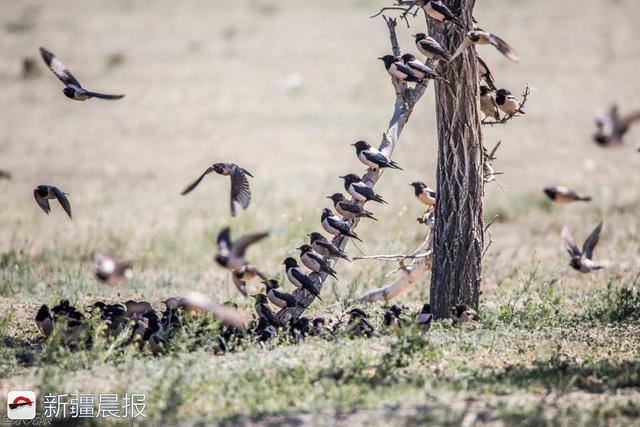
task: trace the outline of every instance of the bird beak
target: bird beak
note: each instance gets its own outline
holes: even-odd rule
[[[349,145],[354,146],[357,144],[353,143]]]
[[[331,197],[330,196],[326,196],[327,199],[331,199]]]
[[[298,247],[295,249],[300,250],[302,249],[302,247]]]

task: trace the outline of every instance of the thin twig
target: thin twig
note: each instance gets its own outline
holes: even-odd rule
[[[492,126],[506,123],[510,120],[515,117],[519,117],[518,111],[510,114],[507,114],[499,120],[490,121],[486,119],[482,120],[482,125],[487,125]],[[531,93],[530,85],[527,84],[523,92],[519,110],[523,109],[526,103],[528,97]]]

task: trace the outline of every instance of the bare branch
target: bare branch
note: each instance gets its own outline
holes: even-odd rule
[[[493,121],[485,119],[481,121],[482,125],[487,125],[492,126],[506,123],[510,120],[515,117],[519,117],[520,116],[517,111],[515,112],[504,116],[499,120],[495,120]],[[530,85],[527,84],[522,94],[522,99],[520,109],[524,108],[528,97],[531,93]]]
[[[388,301],[392,300],[415,284],[422,275],[431,268],[431,257],[425,258],[412,266],[404,266],[402,260],[400,270],[404,272],[403,275],[384,287],[368,292],[358,298],[352,302],[361,303],[368,303],[381,300]]]

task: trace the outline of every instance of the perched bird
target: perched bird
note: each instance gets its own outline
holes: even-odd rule
[[[47,305],[42,305],[37,312],[34,320],[38,329],[45,338],[51,335],[52,331],[53,331],[54,321],[53,317]]]
[[[496,95],[495,100],[497,105],[500,110],[509,115],[513,115],[517,113],[525,114],[524,110],[522,109],[521,102],[506,89],[500,89],[496,91]]]
[[[10,172],[5,170],[0,169],[0,180],[4,179],[9,180],[13,177],[12,176]]]
[[[324,230],[333,235],[337,236],[342,235],[350,237],[354,239],[362,242],[362,241],[355,232],[351,231],[351,227],[349,223],[345,221],[334,215],[330,209],[326,208],[322,210],[321,219],[321,223]]]
[[[617,104],[613,104],[596,117],[596,123],[597,129],[593,136],[594,142],[603,147],[612,147],[619,146],[627,142],[627,134],[632,124],[640,120],[640,110],[627,114],[621,117],[618,108]]]
[[[304,274],[302,270],[299,267],[295,259],[289,257],[282,263],[285,265],[285,269],[288,280],[298,288],[300,289],[304,289],[322,301],[319,291],[315,287],[316,283],[317,282],[310,277]]]
[[[236,287],[240,293],[244,296],[248,296],[246,289],[246,282],[250,281],[256,277],[260,277],[263,281],[267,279],[266,275],[250,264],[246,264],[238,270],[233,270],[231,274],[233,282]]]
[[[431,207],[435,206],[437,196],[436,191],[432,189],[422,182],[421,181],[417,181],[410,184],[414,189],[414,193],[417,199],[422,203],[426,205]]]
[[[344,189],[355,199],[361,202],[366,202],[370,200],[377,201],[375,202],[389,204],[383,200],[381,196],[377,194],[365,183],[364,183],[360,177],[354,174],[346,174],[348,175],[338,177],[344,180]]]
[[[384,62],[385,68],[390,76],[394,78],[400,82],[414,82],[420,84],[424,86],[425,84],[419,76],[410,68],[402,62],[401,58],[391,55],[385,55],[378,58]]]
[[[552,201],[560,203],[569,203],[577,201],[584,201],[586,202],[591,201],[591,197],[579,193],[566,187],[560,186],[556,186],[554,187],[548,187],[544,188],[544,192]]]
[[[312,271],[319,273],[326,273],[333,277],[337,280],[336,271],[330,266],[328,262],[324,260],[321,256],[314,251],[310,245],[305,244],[297,248],[300,252],[300,259],[303,264]]]
[[[321,234],[317,232],[313,232],[307,235],[310,239],[310,244],[314,251],[327,258],[341,258],[350,261],[347,255],[339,248],[329,241]]]
[[[369,218],[378,221],[374,216],[373,218],[373,213],[365,209],[361,206],[355,202],[346,199],[342,193],[335,193],[330,196],[326,196],[332,201],[337,212],[338,213],[347,219],[351,220],[359,218]]]
[[[424,330],[429,330],[431,326],[433,320],[433,316],[431,310],[430,304],[426,303],[428,304],[424,304],[420,312],[416,318],[417,327]]]
[[[236,217],[236,212],[235,203],[240,204],[243,209],[247,209],[250,203],[251,195],[249,184],[247,176],[254,178],[253,175],[245,169],[233,163],[214,163],[199,177],[182,191],[181,195],[185,195],[190,192],[202,181],[204,177],[212,172],[225,176],[230,176],[231,181],[230,204],[231,215]]]
[[[357,156],[360,161],[372,170],[378,170],[384,168],[390,168],[402,170],[393,160],[365,141],[361,140],[351,145],[355,147]]]
[[[117,261],[116,257],[111,252],[96,252],[94,255],[94,261],[96,264],[95,275],[97,279],[110,284],[116,284],[133,278],[133,272],[132,268],[133,264],[130,260]]]
[[[496,121],[500,120],[500,115],[499,111],[498,106],[494,98],[491,90],[486,85],[480,85],[480,104],[481,110],[485,117],[490,117],[496,120]]]
[[[262,282],[266,287],[266,295],[269,301],[276,306],[280,308],[290,308],[295,307],[299,305],[295,298],[292,294],[282,291],[277,280],[273,279],[269,279]]]
[[[428,36],[424,33],[418,33],[413,36],[415,39],[416,46],[419,52],[423,54],[426,58],[432,60],[435,64],[441,60],[448,61],[451,55],[434,39]]]
[[[269,232],[264,232],[247,235],[239,238],[232,242],[229,227],[224,227],[219,233],[217,239],[218,252],[215,256],[215,261],[221,266],[233,271],[239,271],[248,263],[245,258],[245,253],[249,246],[267,237]]]
[[[252,295],[255,299],[255,303],[254,307],[259,319],[262,319],[272,326],[278,327],[281,323],[279,319],[271,309],[268,304],[267,296],[263,294],[256,294]]]
[[[383,317],[383,325],[387,328],[396,329],[400,329],[406,326],[406,322],[402,317],[402,310],[398,305],[393,305],[385,310]]]
[[[33,192],[35,200],[45,213],[49,214],[51,209],[49,202],[50,199],[57,199],[60,204],[71,220],[72,216],[71,207],[67,197],[68,193],[65,193],[57,187],[50,185],[38,185]]]
[[[416,4],[423,9],[426,15],[435,20],[439,22],[452,22],[461,27],[463,26],[459,18],[455,15],[451,11],[445,4],[438,0],[418,0]]]
[[[463,41],[448,61],[451,62],[471,45],[483,45],[490,44],[506,57],[512,61],[519,62],[520,60],[515,51],[508,43],[496,35],[476,28],[475,30],[469,31]]]
[[[495,80],[485,60],[476,52],[475,54],[477,62],[478,68],[478,72],[479,78],[485,82],[489,88],[493,91],[498,90],[495,84]]]
[[[603,225],[603,221],[600,221],[585,241],[582,250],[579,249],[571,232],[567,226],[563,226],[561,233],[565,248],[571,257],[570,266],[576,270],[584,273],[588,273],[603,268],[603,266],[596,263],[592,260],[594,250],[598,242],[601,230]]]
[[[401,58],[404,64],[408,67],[415,73],[417,77],[424,80],[425,79],[441,80],[447,83],[446,79],[434,71],[430,66],[418,61],[414,55],[410,53],[406,53],[401,56]]]
[[[89,91],[83,88],[79,82],[59,59],[50,52],[44,48],[40,46],[40,52],[43,59],[46,64],[51,70],[62,82],[66,86],[63,90],[64,95],[71,99],[79,101],[84,101],[91,98],[96,98],[109,100],[113,100],[122,98],[126,95],[115,95],[105,94]]]
[[[462,304],[459,304],[451,308],[451,309],[458,323],[475,322],[480,321],[480,318],[476,311],[466,305]]]
[[[346,327],[345,332],[350,336],[355,337],[359,337],[363,336],[369,338],[375,335],[375,327],[368,321],[368,316],[362,309],[355,308],[346,313],[350,316]]]

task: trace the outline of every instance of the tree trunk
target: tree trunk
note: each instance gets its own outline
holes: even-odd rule
[[[451,307],[456,304],[466,304],[477,310],[480,291],[483,243],[483,222],[482,135],[478,104],[478,84],[475,48],[471,47],[450,64],[441,66],[440,71],[452,86],[439,82],[435,84],[438,140],[436,223],[433,249],[434,253],[430,294],[430,301],[435,319],[449,317]],[[430,35],[440,42],[448,51],[453,52],[464,39],[466,30],[451,24],[442,25],[430,20]],[[473,28],[472,13],[475,0],[450,0],[445,2],[453,12],[459,15],[466,28]]]

